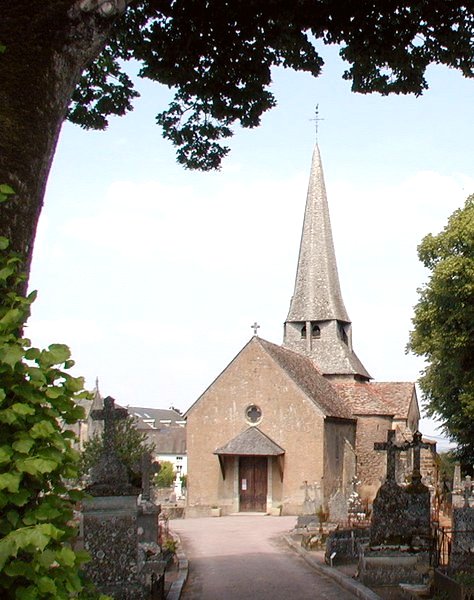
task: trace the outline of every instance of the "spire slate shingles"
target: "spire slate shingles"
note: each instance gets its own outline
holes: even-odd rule
[[[346,322],[350,322],[341,294],[328,205],[321,159],[318,146],[316,146],[313,155],[299,255],[294,294],[292,298],[287,321],[318,321],[335,319]]]

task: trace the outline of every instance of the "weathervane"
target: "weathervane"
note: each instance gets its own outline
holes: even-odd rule
[[[324,120],[324,118],[320,118],[319,115],[319,104],[317,104],[315,110],[315,118],[309,120],[315,122],[315,127],[316,139],[316,143],[318,140],[318,122]]]

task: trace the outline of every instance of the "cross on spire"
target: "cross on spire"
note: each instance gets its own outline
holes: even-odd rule
[[[312,119],[309,120],[315,122],[315,127],[316,139],[316,143],[318,140],[318,122],[324,120],[324,118],[320,118],[319,115],[319,104],[317,104],[315,110],[315,117]]]
[[[254,334],[254,336],[257,336],[258,330],[260,327],[257,322],[253,322],[255,323],[252,326],[251,324],[251,328],[253,328]]]
[[[387,451],[387,469],[386,482],[396,482],[396,453],[407,450],[410,446],[410,442],[405,442],[402,444],[397,444],[395,440],[396,436],[396,430],[388,430],[387,435],[387,442],[374,442],[374,450],[379,451]]]

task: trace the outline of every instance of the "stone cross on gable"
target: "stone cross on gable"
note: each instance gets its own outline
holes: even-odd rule
[[[123,419],[127,417],[128,413],[127,409],[120,407],[115,407],[115,400],[109,396],[103,400],[104,408],[100,410],[93,410],[90,415],[93,420],[102,420],[104,423],[104,431],[103,435],[104,447],[104,452],[110,452],[116,450],[115,441],[115,421]]]
[[[429,449],[430,445],[426,443],[422,442],[422,434],[417,430],[413,435],[413,440],[410,444],[410,447],[413,448],[413,463],[412,482],[413,484],[420,483],[422,478],[421,473],[421,448]]]
[[[379,451],[387,451],[387,470],[386,481],[396,483],[396,453],[404,451],[410,447],[409,442],[405,442],[401,444],[397,444],[395,440],[396,438],[396,430],[388,430],[387,435],[387,442],[374,442],[374,450]]]
[[[260,327],[257,322],[253,322],[255,323],[250,327],[254,330],[254,336],[257,336],[258,330]]]
[[[152,460],[152,456],[151,452],[144,452],[141,457],[141,465],[142,493],[142,500],[150,500],[150,482],[152,475],[156,474],[160,471],[161,467],[160,463]]]

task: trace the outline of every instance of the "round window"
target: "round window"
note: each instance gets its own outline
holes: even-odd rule
[[[260,408],[256,405],[251,405],[246,408],[245,414],[247,421],[253,424],[257,423],[261,420],[262,416],[262,412]]]

